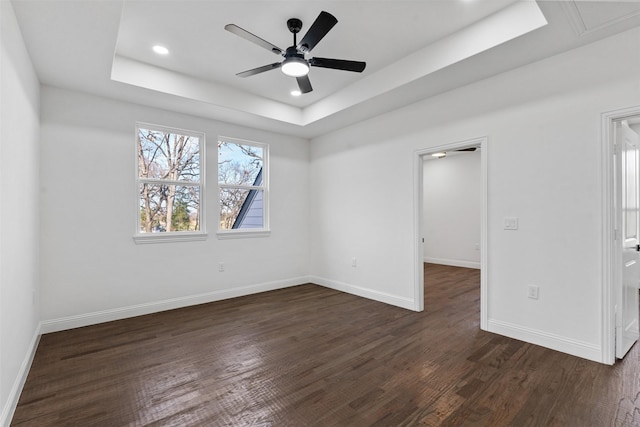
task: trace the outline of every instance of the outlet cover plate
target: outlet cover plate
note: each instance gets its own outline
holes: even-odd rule
[[[504,217],[504,230],[518,230],[518,217]]]

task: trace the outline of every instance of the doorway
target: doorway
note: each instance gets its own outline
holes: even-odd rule
[[[480,158],[480,232],[479,239],[473,238],[471,250],[479,253],[479,263],[474,263],[472,259],[468,265],[458,265],[476,268],[480,267],[480,328],[486,330],[488,321],[487,300],[487,258],[487,141],[485,137],[477,138],[423,149],[415,152],[414,174],[415,184],[414,202],[415,210],[414,220],[415,252],[415,285],[414,294],[416,311],[424,311],[424,276],[425,246],[424,241],[426,229],[423,220],[425,215],[424,184],[424,163],[426,158],[432,158],[432,154],[441,153],[450,156],[460,156],[466,153],[479,152]]]
[[[603,173],[603,239],[605,243],[603,249],[602,334],[602,363],[613,364],[617,358],[622,358],[638,339],[639,331],[639,298],[638,289],[640,285],[640,135],[640,106],[602,114],[603,145],[602,165]]]

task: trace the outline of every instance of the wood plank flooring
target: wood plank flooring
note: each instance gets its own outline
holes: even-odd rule
[[[317,286],[312,284],[66,331],[43,335],[11,425],[18,426],[460,426],[640,426],[640,351],[637,344],[623,362],[610,367],[479,330],[479,270],[425,264],[425,312],[416,313]]]

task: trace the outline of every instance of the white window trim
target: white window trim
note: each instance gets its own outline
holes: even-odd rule
[[[166,233],[154,233],[150,234],[144,233],[137,234],[134,238],[135,244],[145,244],[168,243],[177,242],[200,241],[205,241],[209,235],[205,233],[185,232],[172,232]]]
[[[231,137],[219,136],[217,141],[229,142],[240,145],[249,145],[263,148],[263,179],[261,187],[263,194],[263,228],[257,229],[246,229],[224,230],[220,229],[220,203],[219,196],[221,187],[235,188],[249,188],[245,186],[229,185],[221,185],[218,180],[218,152],[216,152],[216,183],[217,195],[216,199],[217,221],[216,225],[217,229],[216,235],[218,239],[232,239],[268,237],[271,233],[269,219],[270,206],[269,206],[270,158],[270,147],[268,143],[264,143],[236,138]]]
[[[216,234],[219,239],[233,239],[250,238],[254,238],[269,237],[272,231],[265,229],[246,229],[244,230],[219,230]]]
[[[205,150],[206,144],[205,133],[178,128],[165,126],[142,122],[136,122],[135,131],[135,139],[134,148],[135,152],[134,159],[136,159],[134,167],[135,171],[136,184],[135,188],[136,226],[133,239],[136,244],[149,244],[196,241],[203,241],[207,239],[208,235],[206,231],[206,172],[205,168],[206,154]],[[138,169],[138,140],[139,128],[150,129],[170,133],[176,133],[199,138],[199,145],[200,181],[199,185],[200,191],[199,221],[200,227],[200,231],[184,232],[140,233],[140,196],[139,192],[141,182]],[[155,181],[165,183],[172,183],[184,185],[184,182],[175,182],[167,180],[161,180],[147,179],[143,182],[151,182]]]

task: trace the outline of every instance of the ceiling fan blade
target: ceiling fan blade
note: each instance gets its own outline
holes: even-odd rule
[[[284,50],[251,33],[238,26],[234,24],[228,24],[223,28],[228,31],[241,37],[276,54],[281,55],[284,53]]]
[[[299,42],[297,47],[299,51],[305,52],[310,52],[317,44],[335,25],[338,21],[334,16],[327,12],[322,11],[313,23],[301,41]]]
[[[308,75],[304,75],[306,76],[298,77],[296,79],[301,93],[308,93],[312,91],[313,90],[309,79]]]
[[[472,152],[477,150],[479,148],[477,147],[470,147],[468,148],[464,148],[455,150],[455,151],[464,152]]]
[[[235,74],[240,77],[247,77],[255,75],[264,72],[275,69],[280,68],[282,64],[279,62],[248,70],[240,73]]]
[[[364,71],[367,62],[344,60],[338,59],[322,58],[314,57],[307,62],[312,66],[335,69],[348,71],[359,72]]]

